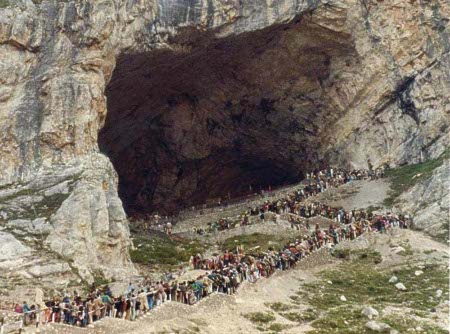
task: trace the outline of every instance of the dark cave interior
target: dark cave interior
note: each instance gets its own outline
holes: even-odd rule
[[[129,215],[134,216],[153,213],[172,214],[185,207],[204,203],[213,199],[239,196],[249,192],[249,186],[254,190],[288,184],[302,180],[304,168],[312,168],[319,159],[317,152],[320,131],[325,122],[325,114],[334,107],[327,97],[326,88],[333,86],[332,67],[351,61],[354,50],[348,35],[316,26],[307,19],[298,19],[288,24],[275,26],[259,31],[221,38],[190,31],[180,35],[171,48],[136,54],[124,54],[119,58],[106,92],[108,111],[104,126],[99,135],[99,147],[111,160],[119,176],[119,194]]]

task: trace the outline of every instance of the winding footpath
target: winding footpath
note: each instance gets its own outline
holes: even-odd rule
[[[31,327],[26,327],[26,332],[65,333],[93,333],[95,328],[95,333],[108,333],[112,327],[116,329],[119,327],[124,329],[138,328],[140,323],[148,321],[156,321],[161,320],[160,316],[167,308],[171,309],[175,307],[178,309],[176,313],[182,310],[188,313],[194,308],[198,308],[207,303],[210,298],[217,298],[218,293],[213,293],[193,305],[188,305],[169,301],[164,303],[160,306],[151,311],[141,315],[133,321],[123,319],[106,317],[97,321],[85,328],[76,327],[59,323],[48,323],[37,328]],[[322,247],[300,261],[300,265],[295,268],[307,269],[308,263],[317,264],[324,253],[329,254],[329,249],[326,247]],[[336,224],[336,221],[322,216],[318,216],[307,218],[297,216],[306,222],[306,220],[317,221],[317,217],[325,224]],[[244,282],[237,290],[237,294],[248,285],[252,285],[253,283]],[[277,276],[284,271],[279,271],[266,279],[270,279]],[[222,298],[227,298],[231,295],[222,294]],[[230,230],[226,230],[218,233],[225,233]],[[256,284],[259,284],[260,279]],[[307,199],[311,200],[311,197]],[[175,304],[178,306],[173,306]]]

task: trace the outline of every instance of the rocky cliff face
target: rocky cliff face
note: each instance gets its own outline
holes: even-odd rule
[[[374,1],[338,0],[334,1],[178,0],[23,0],[19,1],[3,0],[0,4],[0,189],[1,243],[7,245],[7,256],[0,259],[0,277],[9,282],[18,282],[34,277],[92,278],[100,273],[110,277],[133,273],[127,250],[129,239],[125,213],[117,192],[118,182],[121,197],[130,213],[148,212],[160,208],[171,209],[181,204],[190,204],[254,184],[278,184],[300,178],[304,169],[314,167],[318,161],[364,166],[370,157],[375,165],[388,162],[394,165],[439,155],[448,144],[450,63],[448,27],[449,7],[447,1]]]
[[[446,159],[442,165],[434,170],[431,176],[420,182],[400,196],[397,206],[404,212],[412,214],[416,227],[437,238],[447,243],[450,238],[449,231],[450,186],[450,160]]]

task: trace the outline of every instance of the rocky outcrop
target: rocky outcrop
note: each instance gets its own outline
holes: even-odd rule
[[[411,213],[414,218],[415,227],[441,240],[446,242],[450,239],[449,232],[449,220],[448,211],[450,207],[450,160],[446,159],[442,165],[434,170],[431,176],[420,182],[399,197],[397,206],[405,212]]]
[[[10,271],[0,271],[0,277],[9,282],[35,277],[53,277],[60,265],[60,275],[91,280],[99,271],[110,278],[134,273],[128,254],[128,225],[116,188],[120,178],[120,193],[130,213],[133,207],[148,213],[166,202],[170,208],[187,197],[185,204],[224,194],[231,188],[248,185],[251,181],[277,183],[298,179],[303,169],[313,167],[318,160],[363,166],[369,157],[377,164],[388,162],[394,165],[439,155],[446,144],[449,120],[449,56],[448,27],[449,7],[447,1],[297,1],[215,0],[209,1],[129,0],[0,1],[0,204],[1,238],[10,246],[8,258]],[[114,162],[114,167],[98,148],[98,135],[107,120],[101,139],[102,148]],[[42,269],[42,263],[56,266]]]
[[[449,108],[449,51],[446,15],[450,9],[443,3],[426,4],[417,2],[329,1],[325,3],[313,2],[298,12],[277,10],[288,19],[278,21],[267,28],[235,34],[250,18],[238,13],[234,24],[216,29],[216,34],[185,28],[169,40],[170,49],[134,54],[125,52],[120,59],[106,92],[108,99],[108,113],[105,126],[99,136],[101,149],[110,157],[120,177],[119,192],[129,214],[159,211],[164,213],[177,211],[180,207],[203,203],[207,199],[226,198],[264,187],[288,183],[302,178],[302,171],[317,167],[321,162],[367,168],[368,158],[377,166],[387,163],[393,166],[437,157],[448,144]],[[255,10],[252,14],[259,23],[259,12]]]
[[[110,278],[120,277],[135,273],[128,255],[129,232],[121,202],[117,195],[116,174],[104,155],[92,155],[93,160],[76,167],[62,167],[57,171],[41,175],[37,174],[34,180],[23,183],[18,183],[0,190],[0,212],[2,224],[0,238],[2,244],[6,246],[7,252],[0,261],[0,280],[4,280],[3,286],[7,291],[11,284],[25,283],[38,278],[42,284],[61,288],[72,282],[79,283],[83,280],[91,281],[98,276]]]
[[[338,130],[334,129],[330,132],[332,137],[337,141],[332,144],[331,156],[340,161],[352,161],[354,166],[363,166],[365,161],[370,158],[374,159],[373,164],[380,165],[385,163],[395,166],[411,163],[417,163],[439,157],[449,144],[449,117],[450,105],[449,94],[450,56],[447,46],[440,55],[417,69],[411,69],[398,81],[393,78],[389,78],[384,87],[389,90],[380,93],[378,101],[373,106],[368,113],[355,113],[351,112],[341,119],[337,125],[341,129],[351,130],[346,135],[339,138],[335,134]],[[394,82],[394,86],[387,88],[388,82]],[[419,59],[424,60],[423,54]]]

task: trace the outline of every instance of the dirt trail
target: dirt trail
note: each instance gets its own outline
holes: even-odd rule
[[[265,196],[257,195],[242,202],[223,207],[218,207],[210,209],[198,209],[193,211],[189,211],[183,214],[183,218],[177,223],[173,229],[174,233],[187,232],[191,231],[193,227],[204,228],[211,222],[222,218],[233,217],[237,216],[250,207],[256,207],[261,205],[266,201],[272,201],[277,199],[286,197],[286,195],[302,187],[304,183],[299,183],[273,191],[269,197],[267,194]]]
[[[341,206],[348,210],[366,208],[370,206],[380,206],[386,196],[389,189],[389,182],[385,179],[381,179],[374,181],[357,181],[334,188],[329,189],[321,194],[312,197],[307,201],[319,201],[326,204],[337,207]],[[174,233],[187,232],[191,232],[193,227],[200,228],[206,228],[207,224],[222,218],[235,217],[250,207],[255,207],[261,205],[267,200],[271,201],[285,196],[295,190],[300,188],[303,184],[299,184],[274,192],[271,197],[262,197],[258,196],[252,199],[247,202],[231,205],[227,207],[192,211],[186,214],[186,218],[179,221],[174,228]]]
[[[261,279],[257,284],[244,283],[235,295],[214,294],[193,306],[172,302],[167,302],[148,314],[132,322],[119,319],[105,319],[96,323],[94,327],[83,330],[62,325],[52,325],[44,327],[41,333],[65,333],[69,334],[88,333],[98,334],[109,333],[119,334],[178,333],[195,333],[199,332],[207,334],[236,333],[257,333],[254,324],[241,315],[252,312],[264,312],[268,310],[267,303],[286,302],[298,289],[300,282],[307,282],[315,279],[313,272],[332,264],[334,260],[325,248],[311,255],[299,264],[297,268],[288,271],[278,272],[268,279]],[[307,325],[299,325],[277,315],[277,323],[286,324],[298,327],[296,333],[302,333],[304,329],[309,329]]]
[[[337,188],[335,188],[320,194],[312,199],[314,201],[319,201],[335,207],[342,207],[346,210],[359,209],[363,209],[371,206],[374,207],[382,207],[382,203],[388,193],[390,184],[385,178],[373,181],[355,181]]]
[[[256,284],[245,283],[235,295],[216,294],[204,299],[194,306],[190,306],[173,302],[167,302],[155,310],[133,322],[117,319],[106,319],[96,323],[94,327],[84,330],[61,325],[53,325],[44,327],[41,333],[59,333],[76,334],[80,333],[107,334],[190,333],[218,334],[233,333],[259,333],[254,324],[242,315],[255,312],[271,312],[268,304],[279,302],[286,304],[293,302],[290,298],[303,284],[316,281],[318,272],[333,268],[341,262],[330,255],[329,250],[324,248],[302,261],[296,268],[288,271],[278,272],[268,279],[262,279]],[[415,263],[428,263],[432,261],[443,261],[443,257],[448,259],[449,250],[446,245],[436,242],[420,232],[396,229],[385,235],[373,234],[366,234],[354,241],[345,241],[340,247],[353,249],[370,248],[379,252],[383,258],[382,267],[389,268],[409,263],[413,258]],[[282,333],[304,333],[312,329],[308,322],[301,323],[290,321],[274,312],[275,319],[273,323],[289,326]],[[398,247],[408,247],[411,252],[411,257],[406,257],[398,253]],[[446,326],[445,312],[441,312],[439,321]],[[305,309],[308,305],[298,306]]]
[[[283,272],[278,272],[268,279],[262,279],[256,284],[245,283],[235,295],[214,294],[193,306],[172,302],[168,302],[153,311],[133,322],[117,319],[106,319],[96,323],[94,327],[85,330],[59,325],[45,326],[40,333],[59,333],[76,334],[80,333],[107,334],[190,333],[218,334],[233,333],[260,333],[256,325],[243,316],[255,312],[270,312],[269,303],[280,302],[286,304],[292,303],[291,298],[304,283],[317,282],[319,271],[335,268],[341,261],[331,256],[329,250],[324,248],[301,261],[295,269]],[[380,268],[390,268],[409,264],[413,261],[417,263],[427,263],[431,261],[448,262],[448,246],[434,241],[422,233],[414,231],[394,229],[388,235],[366,234],[354,241],[343,242],[339,247],[354,249],[370,248],[380,253],[383,259]],[[342,205],[345,209],[362,208],[380,203],[386,195],[389,184],[383,180],[367,182],[363,181],[343,186],[320,195],[316,199],[334,205]],[[275,312],[273,322],[280,326],[286,326],[282,333],[305,333],[311,330],[310,322],[293,322]],[[440,312],[436,322],[440,322],[444,327],[449,324],[445,314],[448,307],[443,306],[444,311]],[[305,309],[309,306],[301,303],[296,306]],[[285,233],[293,233],[287,229]]]

